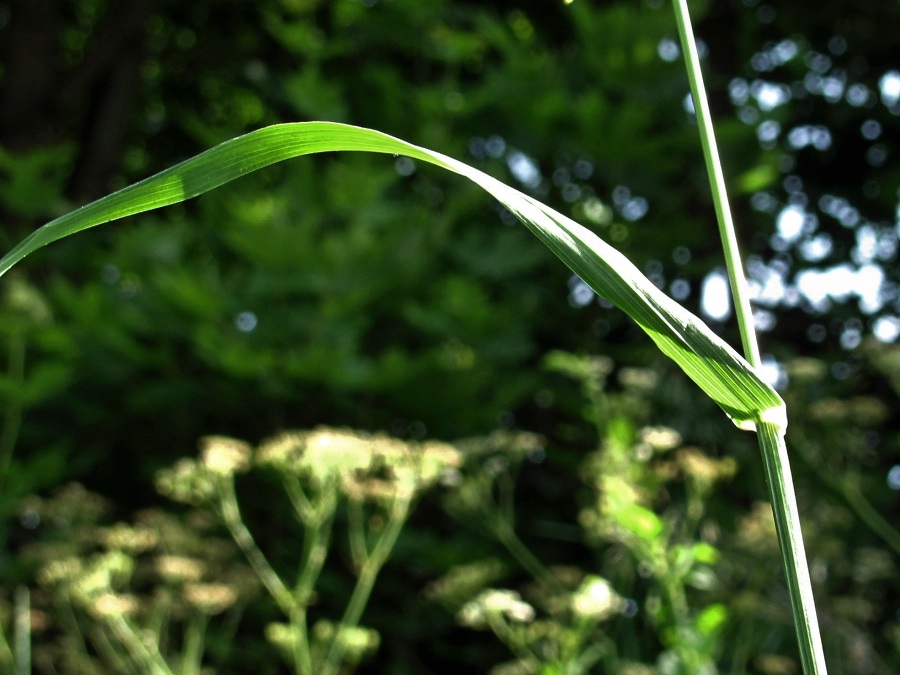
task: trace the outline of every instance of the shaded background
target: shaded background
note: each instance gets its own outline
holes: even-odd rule
[[[193,450],[200,435],[219,432],[256,442],[278,430],[328,424],[450,440],[506,428],[526,429],[547,437],[546,460],[521,470],[518,511],[523,535],[541,560],[591,568],[596,552],[575,536],[561,540],[531,522],[576,523],[584,496],[577,466],[599,441],[579,385],[544,366],[551,350],[610,357],[610,393],[621,388],[621,368],[651,368],[659,378],[634,423],[669,426],[713,455],[736,457],[741,470],[708,505],[709,519],[726,532],[766,491],[752,437],[737,432],[622,314],[597,297],[476,188],[408,160],[347,154],[303,159],[265,170],[193,202],[71,238],[34,256],[5,278],[0,340],[8,362],[0,384],[5,409],[3,449],[16,447],[1,500],[6,541],[0,576],[10,585],[29,575],[14,552],[34,535],[16,517],[22,497],[75,480],[112,499],[120,516],[154,502],[153,473]],[[671,8],[666,2],[481,2],[401,0],[108,1],[20,0],[0,3],[0,241],[5,251],[42,222],[236,135],[275,122],[322,119],[369,126],[462,159],[570,214],[625,252],[653,280],[737,345],[731,314],[715,300],[723,263]],[[900,664],[896,518],[900,467],[895,410],[900,376],[897,246],[900,73],[895,43],[898,5],[888,0],[821,4],[744,2],[691,3],[769,372],[788,400],[796,481],[829,656],[835,672],[893,672]],[[403,593],[488,545],[450,524],[436,501],[424,504],[372,610],[384,642],[371,672],[426,672],[451,658],[480,671],[503,658],[496,644],[453,628],[452,616]],[[795,657],[777,555],[764,594],[781,612],[776,620],[750,608],[747,621],[768,628],[751,640],[759,649]],[[633,626],[632,660],[653,663],[660,645]],[[416,565],[416,541],[440,534],[446,545],[427,565]],[[390,613],[426,614],[434,628],[388,628]],[[723,574],[721,596],[734,595],[742,580]],[[450,656],[445,649],[457,639],[473,647]],[[724,643],[751,639],[735,627]],[[776,672],[750,662],[747,672]]]

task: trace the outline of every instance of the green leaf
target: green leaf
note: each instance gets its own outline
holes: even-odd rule
[[[611,514],[619,524],[644,540],[653,540],[659,535],[663,528],[663,522],[657,515],[648,509],[637,504],[629,502],[621,502],[611,509]]]
[[[693,546],[692,550],[693,558],[697,562],[711,565],[717,563],[721,556],[720,551],[711,545],[704,542],[699,542]]]
[[[226,142],[140,182],[58,218],[34,232],[0,260],[0,276],[21,259],[41,247],[69,235],[97,225],[192,198],[260,168],[300,155],[333,151],[365,151],[401,155],[434,164],[464,176],[481,186],[518,217],[534,234],[594,290],[629,314],[648,334],[666,355],[673,359],[742,429],[754,429],[757,421],[771,422],[783,430],[786,426],[785,406],[777,393],[756,374],[750,365],[701,321],[655,287],[628,259],[586,228],[532,198],[463,163],[446,156],[370,129],[327,122],[309,122],[270,126]]]
[[[737,192],[743,194],[751,194],[765,189],[771,186],[779,177],[779,173],[778,168],[770,164],[759,164],[738,177],[736,181]]]
[[[696,619],[696,625],[699,632],[709,636],[717,634],[723,627],[728,618],[728,609],[722,604],[712,604],[702,610]]]

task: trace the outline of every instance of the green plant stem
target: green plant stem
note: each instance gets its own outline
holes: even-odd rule
[[[679,33],[686,63],[688,76],[716,213],[719,231],[722,242],[745,357],[754,368],[758,368],[761,362],[754,328],[747,284],[743,270],[732,217],[728,202],[724,176],[720,161],[708,102],[705,92],[697,49],[690,21],[686,0],[673,0]]]
[[[78,623],[71,595],[67,592],[63,592],[62,597],[63,602],[57,602],[58,615],[61,623],[66,628],[69,635],[69,650],[79,652],[82,658],[89,662],[91,658],[85,637]],[[74,641],[70,636],[74,636]]]
[[[121,641],[114,641],[105,623],[102,628],[91,629],[88,637],[93,648],[90,652],[83,653],[87,663],[93,665],[95,653],[101,656],[101,662],[105,661],[111,665],[112,672],[128,672],[141,671],[141,666],[147,665],[132,656],[129,651],[122,646]],[[153,675],[158,675],[154,671]]]
[[[309,529],[304,547],[303,566],[298,576],[298,581],[295,587],[294,596],[297,604],[305,608],[309,605],[313,594],[313,589],[326,559],[330,541],[333,518],[329,517],[323,522],[314,527]]]
[[[310,602],[315,584],[327,557],[333,521],[339,496],[337,485],[329,484],[324,487],[316,500],[315,506],[310,509],[310,516],[305,523],[303,555],[301,559],[301,567],[298,573],[293,595],[297,606],[305,609]]]
[[[514,496],[515,478],[507,472],[499,476],[497,480],[498,496],[495,514],[486,521],[491,524],[495,535],[498,540],[521,566],[536,580],[557,592],[561,592],[565,590],[546,568],[518,537],[515,531],[515,513]]]
[[[826,674],[826,668],[800,523],[783,430],[774,424],[761,422],[757,429],[765,470],[770,491],[777,532],[795,622],[804,674]]]
[[[202,613],[198,613],[191,618],[187,627],[180,671],[180,675],[198,675],[201,671],[201,667],[204,648],[204,640],[208,617]]]
[[[314,672],[308,631],[307,608],[312,598],[314,587],[326,559],[331,538],[331,531],[338,498],[338,489],[336,484],[327,484],[319,494],[315,507],[310,510],[311,516],[306,525],[304,533],[304,551],[297,581],[294,588],[295,610],[290,619],[294,631],[293,654],[295,668],[301,673],[310,675]]]
[[[295,603],[292,595],[256,544],[251,534],[242,521],[234,489],[233,476],[222,476],[218,482],[221,512],[226,525],[232,537],[241,549],[251,566],[278,606],[287,617],[291,617],[295,607]]]
[[[492,529],[495,537],[520,566],[537,581],[545,585],[550,589],[556,592],[565,592],[564,588],[543,565],[538,559],[519,538],[516,534],[511,524],[498,518]]]
[[[306,526],[310,524],[316,517],[316,511],[305,494],[299,480],[296,476],[291,475],[284,479],[284,487],[294,508],[299,521]]]
[[[784,436],[785,428],[759,419],[756,428],[763,459],[792,607],[804,674],[825,674],[826,668],[810,579]],[[686,0],[672,0],[683,50],[714,202],[734,299],[735,309],[746,359],[755,368],[759,368],[761,363],[748,296],[746,279],[743,272],[716,142]]]
[[[609,654],[614,644],[611,640],[606,639],[598,640],[599,644],[595,644],[587,648],[570,661],[567,662],[562,671],[563,675],[581,675],[589,672],[594,665]]]
[[[298,517],[305,527],[305,548],[304,565],[292,594],[265,557],[242,520],[236,495],[232,476],[223,476],[218,482],[221,513],[232,538],[239,546],[258,577],[290,623],[293,630],[292,657],[294,668],[303,675],[313,675],[313,670],[309,644],[306,608],[310,600],[313,585],[324,560],[324,555],[319,556],[322,561],[312,573],[308,562],[314,558],[315,552],[323,547],[327,550],[330,528],[326,530],[325,541],[321,541],[321,510],[314,507],[304,494],[298,481],[286,480],[284,484]]]
[[[173,602],[173,592],[171,588],[167,588],[166,592],[159,596],[159,602],[154,604],[153,610],[146,619],[144,632],[154,635],[160,636],[160,640],[169,633],[169,627]]]
[[[313,675],[312,655],[310,649],[309,635],[306,606],[299,606],[289,618],[293,631],[293,637],[291,649],[295,671],[301,675]]]
[[[106,623],[116,637],[127,650],[130,656],[138,663],[144,667],[144,671],[158,675],[174,675],[159,652],[155,644],[145,644],[138,634],[134,626],[121,615],[108,616]]]
[[[900,533],[880,514],[857,486],[849,484],[848,481],[841,481],[836,485],[838,489],[857,516],[866,525],[900,556]]]
[[[378,574],[387,560],[408,517],[414,493],[411,489],[408,494],[401,493],[394,497],[385,528],[360,570],[358,579],[326,658],[321,671],[322,675],[332,675],[338,672],[346,649],[345,632],[358,625],[375,583]]]
[[[541,659],[536,656],[528,644],[528,640],[520,635],[514,635],[515,631],[505,619],[499,613],[487,612],[486,620],[493,633],[507,646],[529,672],[539,672],[542,665]]]
[[[368,553],[364,529],[364,512],[363,501],[359,498],[350,497],[347,504],[348,526],[348,536],[352,561],[355,572],[361,570]]]

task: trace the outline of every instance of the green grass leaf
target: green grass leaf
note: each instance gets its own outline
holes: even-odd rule
[[[538,238],[595,291],[629,314],[648,334],[666,355],[673,359],[741,428],[754,429],[757,421],[771,422],[782,429],[787,425],[784,405],[778,394],[756,374],[751,366],[702,322],[659,290],[624,256],[591,231],[532,198],[463,163],[438,153],[372,130],[329,122],[306,122],[270,126],[226,142],[158,174],[58,218],[31,234],[0,260],[0,275],[36,249],[69,235],[97,225],[192,198],[263,167],[300,155],[334,151],[364,151],[401,155],[434,164],[464,176],[482,187],[520,219]]]

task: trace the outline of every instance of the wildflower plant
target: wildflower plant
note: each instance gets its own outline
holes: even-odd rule
[[[516,658],[493,672],[586,674],[599,664],[605,672],[661,672],[715,673],[722,656],[723,632],[732,620],[728,605],[720,594],[723,558],[716,529],[709,527],[708,505],[716,490],[734,476],[738,465],[733,457],[713,457],[685,443],[679,431],[665,426],[642,426],[651,411],[641,405],[660,384],[647,372],[624,368],[618,375],[621,388],[611,393],[608,380],[614,364],[588,356],[553,353],[544,365],[577,381],[588,404],[581,413],[597,424],[599,447],[583,460],[581,473],[586,489],[579,516],[584,545],[592,552],[593,568],[545,566],[518,536],[515,514],[523,496],[516,493],[518,475],[527,459],[541,453],[548,442],[534,435],[502,432],[458,444],[467,456],[455,488],[443,494],[446,507],[458,520],[500,545],[532,580],[517,589],[498,584],[513,577],[510,570],[488,558],[457,569],[432,584],[427,594],[454,611],[461,626],[493,633]],[[640,611],[663,648],[654,665],[623,658],[615,638],[622,626],[634,620]],[[684,492],[684,498],[661,507],[660,498],[672,489]],[[771,554],[778,550],[769,508],[766,522]]]
[[[475,561],[452,570],[429,586],[426,596],[441,603],[454,613],[459,624],[470,629],[491,632],[517,657],[514,661],[495,668],[492,672],[535,672],[586,673],[601,660],[614,664],[615,648],[600,628],[602,624],[618,616],[625,608],[625,601],[603,577],[573,568],[546,567],[521,539],[516,526],[516,495],[517,477],[524,463],[542,459],[547,441],[536,434],[497,430],[488,436],[463,440],[456,444],[466,460],[453,480],[453,487],[444,493],[444,508],[461,523],[500,546],[532,580],[521,590],[498,587],[494,583],[510,576],[511,570],[494,558]]]
[[[27,498],[22,507],[23,516],[31,520],[40,539],[24,548],[23,557],[36,567],[36,587],[31,595],[34,630],[32,652],[35,672],[54,673],[138,672],[200,674],[203,663],[216,662],[218,656],[209,655],[206,642],[210,621],[215,618],[226,635],[235,628],[240,609],[258,594],[258,586],[236,555],[235,546],[211,532],[209,521],[194,517],[185,522],[159,510],[140,511],[131,523],[104,524],[111,507],[105,500],[72,483],[49,498]]]
[[[269,623],[265,636],[296,673],[332,674],[354,665],[377,649],[380,639],[377,632],[359,625],[379,573],[386,563],[417,498],[462,461],[459,451],[447,444],[432,441],[406,442],[381,434],[366,434],[347,430],[321,427],[311,431],[284,432],[263,442],[257,449],[234,439],[214,437],[203,438],[199,460],[184,459],[158,474],[157,483],[160,492],[179,502],[212,510],[228,531],[282,615],[281,620]],[[234,477],[253,468],[273,473],[284,490],[302,532],[303,547],[295,576],[288,581],[260,548],[242,516]],[[355,582],[344,612],[338,619],[316,616],[316,586],[329,553],[334,550],[333,526],[338,512],[345,509],[347,542]]]
[[[681,447],[677,432],[657,428],[636,429],[623,418],[617,418],[609,425],[609,434],[598,451],[591,455],[584,466],[584,479],[594,490],[593,502],[581,511],[580,520],[588,538],[595,546],[610,545],[622,547],[629,552],[641,573],[652,581],[644,604],[648,617],[667,649],[659,658],[677,672],[715,673],[718,656],[719,635],[728,618],[726,606],[711,599],[718,584],[715,566],[721,556],[715,545],[699,537],[699,530],[711,492],[718,482],[727,480],[735,474],[736,462],[731,458],[713,459],[695,448]],[[673,509],[661,517],[653,502],[667,484],[676,480],[684,482],[687,498],[681,509]],[[697,607],[690,594],[692,588],[708,598]]]
[[[108,502],[74,483],[50,498],[29,497],[21,507],[23,516],[41,536],[23,554],[37,569],[33,611],[46,617],[45,626],[35,637],[34,664],[38,672],[92,673],[105,671],[198,674],[228,663],[227,635],[236,631],[244,609],[265,589],[281,616],[267,624],[263,636],[296,673],[344,673],[379,648],[380,634],[359,624],[374,586],[418,497],[460,466],[462,454],[451,445],[432,441],[406,442],[381,434],[367,434],[323,427],[310,431],[284,432],[253,448],[245,442],[217,435],[201,439],[198,458],[182,458],[156,475],[158,492],[190,508],[182,517],[159,510],[140,511],[131,523],[103,524],[111,508]],[[303,545],[293,578],[288,580],[257,544],[241,513],[236,478],[253,470],[273,475],[283,488],[301,530]],[[333,526],[340,514],[354,583],[345,609],[338,615],[318,606],[317,582],[329,555],[338,549]],[[214,644],[208,645],[212,621],[216,621]]]

